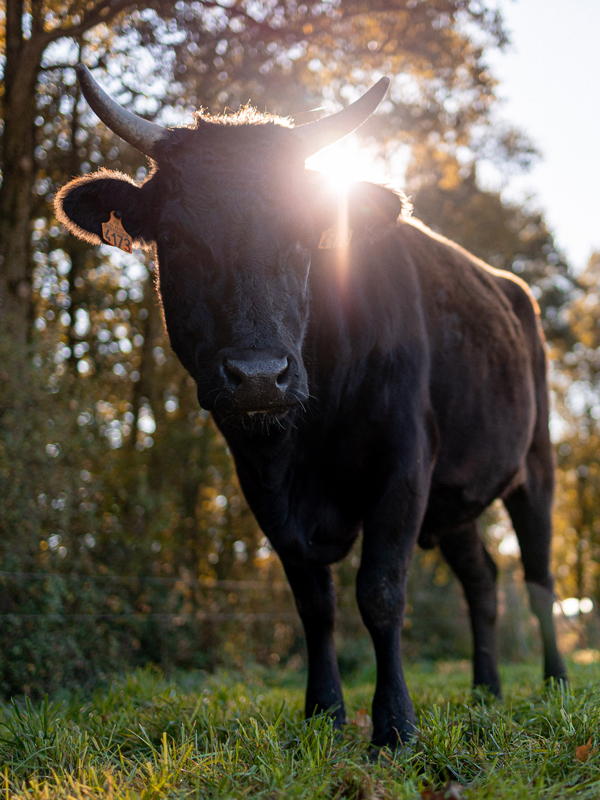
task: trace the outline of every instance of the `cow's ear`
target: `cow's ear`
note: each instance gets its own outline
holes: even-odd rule
[[[126,233],[131,237],[137,247],[148,247],[153,239],[151,231],[151,221],[148,207],[148,191],[138,186],[127,176],[115,171],[102,170],[93,174],[73,180],[61,189],[55,197],[54,202],[56,216],[74,235],[93,244],[100,244],[103,240],[102,225],[110,220],[112,212],[116,212]]]
[[[322,174],[316,173],[310,177],[315,192],[309,200],[315,218],[326,228],[337,225],[341,216],[347,215],[349,228],[366,231],[395,223],[400,215],[409,215],[411,206],[404,195],[384,186],[367,182],[355,182],[344,190],[333,187]]]
[[[403,195],[390,188],[376,184],[365,182],[358,182],[350,185],[348,200],[348,209],[349,223],[351,227],[367,229],[373,227],[395,223],[402,214],[410,213],[410,203]]]

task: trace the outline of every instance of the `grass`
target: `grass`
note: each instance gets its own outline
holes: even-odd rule
[[[110,800],[141,798],[324,798],[357,800],[397,798],[519,798],[597,798],[600,794],[600,752],[595,752],[596,741],[600,744],[600,665],[571,665],[572,685],[567,689],[544,689],[539,678],[539,666],[515,665],[503,667],[505,699],[499,702],[471,695],[469,667],[463,662],[415,665],[406,670],[417,711],[419,731],[413,745],[392,756],[385,751],[376,762],[369,759],[367,715],[373,689],[371,675],[346,682],[347,708],[352,721],[341,734],[334,734],[327,718],[319,717],[307,723],[302,720],[303,675],[290,671],[250,668],[243,674],[181,674],[168,680],[150,669],[129,674],[85,697],[69,694],[37,704],[17,702],[0,707],[0,798],[106,798]],[[581,762],[574,753],[591,738],[588,759]]]

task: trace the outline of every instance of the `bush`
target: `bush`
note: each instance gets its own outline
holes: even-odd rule
[[[197,404],[192,383],[174,363],[169,366],[170,398],[177,386],[177,410],[165,413],[154,403],[155,432],[139,446],[138,430],[115,441],[113,422],[130,413],[125,383],[119,398],[114,384],[98,375],[92,380],[78,379],[67,371],[58,376],[49,343],[44,358],[19,355],[0,344],[0,562],[0,693],[38,695],[69,685],[87,685],[116,670],[152,663],[164,669],[179,667],[211,668],[221,663],[239,667],[249,660],[271,665],[285,660],[297,669],[306,661],[302,629],[278,559],[274,557],[243,500],[223,438]],[[408,660],[469,658],[471,647],[468,618],[460,587],[436,552],[416,552],[411,569],[403,649]],[[339,597],[337,641],[342,673],[374,669],[373,649],[356,606],[354,587],[359,545],[335,570]],[[523,591],[509,570],[500,580],[500,651],[505,658],[528,656],[535,636]]]

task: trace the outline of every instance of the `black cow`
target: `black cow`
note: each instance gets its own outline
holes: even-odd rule
[[[415,542],[440,549],[462,583],[469,607],[474,639],[474,683],[499,694],[494,634],[496,568],[477,533],[476,518],[498,496],[504,500],[518,536],[532,608],[541,623],[546,678],[563,679],[566,673],[556,645],[552,616],[553,583],[549,568],[554,460],[549,439],[545,353],[535,303],[523,281],[490,267],[409,217],[402,196],[369,182],[356,184],[342,202],[329,192],[322,176],[303,167],[306,158],[360,126],[378,105],[389,83],[385,78],[341,113],[295,128],[286,121],[245,110],[218,119],[199,114],[193,127],[167,130],[137,117],[110,100],[81,65],[78,78],[89,104],[113,131],[152,159],[152,175],[139,187],[125,175],[103,171],[72,181],[56,196],[57,215],[74,234],[98,244],[112,212],[119,212],[124,231],[139,246],[156,249],[164,316],[173,350],[196,381],[200,406],[210,410],[229,444],[247,501],[284,565],[305,630],[309,661],[306,714],[329,711],[339,725],[346,719],[333,639],[336,600],[330,565],[344,558],[363,529],[362,554],[357,580],[357,600],[377,656],[377,681],[373,705],[374,745],[394,747],[414,730],[414,712],[402,672],[401,643],[407,571]]]

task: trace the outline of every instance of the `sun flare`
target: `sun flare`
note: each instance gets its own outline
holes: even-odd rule
[[[359,181],[368,181],[376,183],[386,183],[389,179],[374,151],[360,144],[356,136],[351,135],[310,157],[306,162],[306,167],[324,174],[332,186],[341,191],[348,188],[350,184]]]

